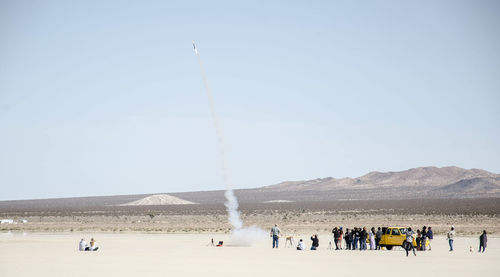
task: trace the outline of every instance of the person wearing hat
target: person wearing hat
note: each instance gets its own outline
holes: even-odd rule
[[[453,251],[453,245],[454,239],[456,232],[455,234],[454,226],[451,226],[451,230],[447,233],[447,238],[449,242],[450,250],[448,251]]]

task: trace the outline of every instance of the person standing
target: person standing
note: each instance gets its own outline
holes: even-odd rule
[[[312,245],[311,250],[317,250],[317,249],[319,246],[319,240],[317,236],[317,234],[316,234],[312,236],[311,235]]]
[[[416,250],[419,251],[421,250],[421,243],[422,239],[421,236],[421,232],[418,228],[417,230],[416,241]]]
[[[480,235],[479,240],[480,241],[479,248],[479,252],[485,253],[484,252],[487,245],[487,237],[486,230],[483,230],[483,233]]]
[[[278,248],[279,239],[280,233],[281,232],[276,223],[274,227],[272,227],[270,234],[273,240],[273,248]]]
[[[373,226],[369,232],[370,248],[370,250],[376,250],[375,241],[375,229]]]
[[[408,257],[409,251],[412,250],[415,257],[416,255],[415,248],[413,245],[413,240],[414,240],[413,236],[414,232],[412,230],[410,226],[407,230],[406,234],[406,238],[404,244],[404,248],[406,252],[406,256]]]
[[[433,238],[433,232],[431,227],[429,225],[427,233],[427,237],[429,242],[429,250],[428,248],[429,252],[431,249],[431,245]]]
[[[427,231],[427,227],[425,226],[423,226],[421,233],[421,250],[424,251],[426,250]]]
[[[346,231],[344,235],[345,245],[345,250],[350,250],[351,248],[351,243],[352,245],[351,239],[352,241],[352,232],[348,229],[350,228],[346,228]]]
[[[381,227],[378,227],[378,229],[375,236],[376,249],[379,250],[381,249],[380,245],[380,241],[382,237],[382,234]]]
[[[333,240],[336,248],[335,249],[335,250],[339,250],[339,239],[340,233],[338,229],[336,228],[338,227],[334,227],[332,230],[333,236]]]
[[[367,235],[368,235],[367,232],[366,227],[363,227],[362,231],[360,233],[360,250],[367,250],[367,243],[366,245]]]
[[[342,242],[344,234],[343,229],[343,227],[340,227],[339,230],[339,236],[338,241],[339,249],[342,249]]]
[[[353,250],[356,250],[358,247],[358,241],[359,243],[359,247],[361,247],[360,240],[360,228],[356,227],[355,229],[354,236],[354,241]]]
[[[455,234],[454,226],[451,226],[451,230],[447,233],[447,237],[449,244],[450,250],[448,251],[453,251],[453,245],[454,239],[456,232]]]

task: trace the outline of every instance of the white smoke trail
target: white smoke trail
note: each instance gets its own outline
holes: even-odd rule
[[[225,197],[226,199],[225,206],[228,213],[229,221],[233,228],[231,235],[233,245],[237,245],[248,246],[259,240],[266,238],[266,232],[255,226],[243,227],[243,221],[241,220],[240,213],[238,209],[239,205],[236,197],[232,189],[232,184],[230,171],[227,160],[226,152],[226,148],[223,135],[222,130],[219,124],[211,91],[208,85],[206,74],[197,49],[193,40],[193,48],[199,64],[207,96],[209,101],[211,113],[219,144],[221,155],[221,162],[224,178],[226,185]]]

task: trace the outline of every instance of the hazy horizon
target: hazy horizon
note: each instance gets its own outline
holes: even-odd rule
[[[110,194],[102,195],[104,194],[86,195],[79,195],[77,196],[69,195],[58,197],[29,198],[15,199],[0,199],[0,201],[30,200],[50,199],[59,198],[76,198],[85,197],[112,196],[127,195],[146,194],[144,195],[151,194],[162,194],[175,193],[186,192],[209,191],[213,191],[220,190],[224,192],[225,188],[218,188],[216,189],[190,190],[191,191],[166,191],[146,192],[138,193],[116,194]],[[344,176],[340,177],[330,176],[323,176],[312,179],[323,178],[332,178],[336,179],[351,178],[357,178],[373,172],[379,172],[377,171],[371,171],[359,176]],[[242,188],[240,189],[249,189],[258,188],[266,186],[278,184],[282,182],[293,181],[307,181],[305,180],[282,180],[281,182],[270,184],[263,184],[259,186]],[[416,168],[431,167],[435,167],[433,166],[422,166]],[[442,167],[438,167],[436,168],[455,167],[453,166],[444,166]],[[402,172],[400,171],[388,171],[382,173],[395,172]],[[479,169],[477,168],[466,168],[466,170]],[[500,173],[487,171],[494,174],[500,174]],[[415,168],[409,168],[410,170]],[[483,168],[479,170],[484,170]]]
[[[422,166],[477,168],[498,174],[500,170],[500,35],[500,3],[496,1],[314,1],[273,2],[183,1],[7,1],[0,3],[0,200],[136,194],[224,189],[218,146],[201,77],[191,43],[194,39],[205,66],[224,134],[235,188],[252,188],[292,180],[304,180],[322,177],[357,177],[372,171],[399,171]]]

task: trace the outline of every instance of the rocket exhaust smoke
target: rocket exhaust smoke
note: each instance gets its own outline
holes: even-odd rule
[[[226,186],[225,197],[226,199],[225,206],[228,213],[228,219],[233,228],[231,235],[233,244],[247,246],[252,244],[257,241],[266,237],[266,233],[261,229],[255,226],[243,227],[243,222],[240,217],[240,214],[238,209],[239,205],[236,197],[232,189],[232,183],[230,171],[227,160],[226,149],[223,135],[215,109],[215,106],[211,91],[208,85],[206,74],[197,49],[193,40],[193,48],[199,64],[205,89],[209,102],[211,114],[213,121],[218,141],[221,157],[222,169]]]

